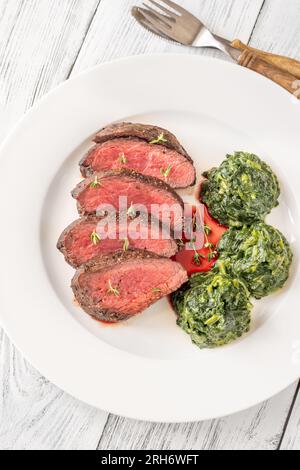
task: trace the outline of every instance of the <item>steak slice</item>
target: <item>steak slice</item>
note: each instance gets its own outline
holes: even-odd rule
[[[138,314],[163,297],[177,290],[188,278],[186,273],[180,264],[173,261],[141,250],[125,251],[99,256],[78,270],[72,282],[72,288],[76,299],[85,312],[98,320],[109,322],[117,322],[126,320]]]
[[[149,143],[155,141],[161,136],[164,136],[160,143],[166,147],[176,151],[184,156],[193,163],[192,159],[178,141],[174,134],[165,129],[156,126],[126,122],[112,124],[104,128],[98,132],[94,140],[97,143],[102,143],[113,139],[124,138],[137,138]]]
[[[152,177],[142,175],[138,173],[126,170],[120,171],[113,171],[95,175],[82,181],[72,192],[73,197],[77,200],[78,211],[81,216],[101,214],[104,205],[109,205],[114,207],[117,212],[120,212],[119,201],[119,197],[126,197],[128,206],[133,205],[141,205],[145,209],[140,212],[154,213],[153,205],[161,206],[161,212],[157,214],[157,218],[172,227],[182,223],[182,214],[179,214],[183,207],[183,202],[180,196],[168,185],[162,181]],[[171,212],[172,206],[175,211]]]
[[[161,145],[152,145],[145,141],[138,138],[120,138],[109,140],[95,146],[90,150],[80,163],[81,172],[84,177],[90,176],[97,172],[112,170],[119,170],[124,168],[138,172],[144,175],[152,176],[165,181],[173,188],[185,188],[195,184],[196,176],[196,171],[192,161],[183,154],[171,148]]]
[[[169,258],[175,255],[178,251],[178,247],[174,239],[169,235],[167,230],[161,224],[157,222],[157,232],[153,234],[156,238],[151,238],[151,219],[145,216],[133,220],[129,218],[123,220],[121,216],[106,219],[93,216],[79,219],[71,224],[62,234],[58,242],[57,247],[62,253],[67,261],[72,267],[77,268],[99,255],[123,250],[136,249],[146,250],[153,253]],[[139,240],[136,236],[140,236]]]

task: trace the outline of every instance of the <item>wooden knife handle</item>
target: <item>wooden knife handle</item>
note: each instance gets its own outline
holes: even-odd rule
[[[244,44],[239,40],[237,39],[232,42],[232,46],[242,51],[247,50],[253,52],[258,56],[265,60],[267,62],[276,67],[293,75],[300,80],[300,61],[291,58],[262,51],[251,47]]]
[[[245,50],[242,54],[238,62],[242,66],[252,70],[270,79],[287,90],[296,97],[300,100],[300,93],[296,93],[298,88],[300,91],[300,84],[298,78],[291,74],[283,71],[267,62],[261,58],[251,51]]]

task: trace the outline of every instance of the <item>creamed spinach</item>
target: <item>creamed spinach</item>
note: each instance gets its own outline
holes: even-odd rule
[[[262,222],[257,222],[249,226],[244,226],[240,229],[236,228],[232,228],[223,234],[218,246],[220,257],[218,263],[229,273],[240,278],[247,286],[250,292],[255,298],[259,299],[270,294],[283,286],[288,278],[293,256],[289,245],[286,239],[280,231]]]
[[[207,273],[195,274],[186,285],[173,295],[173,304],[178,316],[177,323],[184,331],[190,335],[193,342],[200,348],[213,348],[227,344],[249,331],[250,323],[250,314],[252,307],[248,290],[242,281],[217,271],[212,271]]]
[[[202,184],[201,195],[201,199],[207,206],[212,216],[217,219],[220,223],[233,226],[252,223],[253,221],[262,220],[274,207],[278,205],[278,198],[280,194],[280,190],[278,179],[269,166],[258,157],[253,154],[242,152],[236,152],[232,155],[228,155],[226,160],[217,168],[213,169],[203,174],[208,179]]]

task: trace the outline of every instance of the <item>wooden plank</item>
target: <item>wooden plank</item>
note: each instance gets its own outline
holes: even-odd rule
[[[19,117],[41,96],[51,88],[67,78],[84,40],[85,36],[100,0],[58,0],[54,2],[47,0],[1,0],[0,5],[0,142]],[[96,449],[108,415],[83,404],[64,393],[49,383],[25,361],[0,329],[0,449]]]
[[[0,330],[0,450],[17,450],[21,449],[30,450],[94,450],[98,444],[102,429],[106,421],[106,415],[71,397],[47,381],[23,359],[22,355],[14,348],[4,333]]]
[[[294,405],[291,410],[291,414],[280,446],[280,450],[300,450],[300,381],[297,390],[297,396]],[[299,353],[298,356],[299,358]]]
[[[141,28],[130,15],[131,7],[142,2],[138,0],[119,0],[116,9],[116,4],[110,0],[102,0],[84,44],[75,67],[75,72],[85,69],[101,62],[131,55],[169,52],[174,53],[186,53],[208,55],[228,60],[224,54],[217,51],[189,48],[161,39]],[[264,0],[197,0],[180,0],[181,4],[205,22],[214,32],[230,39],[238,37],[247,42],[252,32],[258,14]]]
[[[250,44],[255,47],[268,51],[280,54],[288,55],[300,60],[300,29],[299,25],[300,17],[300,4],[299,0],[291,0],[287,1],[281,0],[266,0],[260,16],[258,20],[252,36]]]
[[[267,402],[241,413],[217,420],[190,424],[154,424],[130,420],[114,416],[110,416],[99,445],[99,450],[109,449],[114,450],[131,450],[135,449],[154,450],[262,450],[274,450],[278,446],[285,421],[295,389],[295,385]]]
[[[46,0],[6,0],[1,2],[0,19],[0,142],[20,116],[40,97],[57,84],[66,79],[81,47],[93,16],[99,4],[99,0],[57,0],[53,2]]]

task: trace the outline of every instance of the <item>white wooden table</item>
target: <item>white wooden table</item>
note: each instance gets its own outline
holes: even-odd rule
[[[51,384],[27,363],[0,328],[0,449],[16,450],[21,449],[107,449],[111,450],[142,449],[273,449],[300,449],[300,398],[299,387],[296,383],[278,396],[245,412],[218,420],[181,425],[155,424],[124,419],[92,408],[74,399]],[[0,141],[4,138],[20,116],[47,92],[61,82],[96,64],[128,55],[173,52],[211,55],[226,59],[220,53],[208,50],[196,51],[159,39],[141,29],[130,17],[130,7],[140,0],[0,0]],[[194,12],[216,32],[229,38],[238,37],[254,46],[300,59],[300,0],[180,0],[182,5]]]

